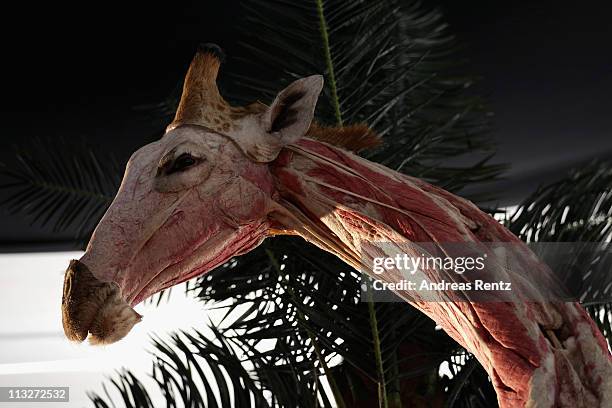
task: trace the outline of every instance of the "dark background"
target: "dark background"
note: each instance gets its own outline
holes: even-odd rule
[[[39,136],[83,139],[103,150],[110,150],[121,162],[163,128],[163,124],[134,107],[158,102],[168,96],[183,76],[198,42],[217,42],[230,56],[235,45],[230,23],[241,17],[237,0],[174,3],[157,6],[150,4],[101,2],[78,6],[53,3],[38,5],[26,3],[4,10],[0,34],[2,53],[0,160],[10,166],[13,160],[12,144],[22,145]],[[425,3],[445,10],[450,29],[464,46],[461,54],[469,59],[467,71],[482,77],[478,90],[487,98],[494,114],[492,135],[500,145],[495,161],[510,163],[512,167],[495,187],[499,192],[499,204],[510,205],[517,203],[540,184],[552,181],[574,166],[597,157],[612,157],[612,7],[607,2],[507,2],[439,0]],[[0,251],[53,249],[65,247],[69,237],[31,226],[25,221],[0,210]]]

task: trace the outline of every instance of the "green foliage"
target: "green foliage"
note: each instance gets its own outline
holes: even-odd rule
[[[213,339],[208,338],[198,331],[191,333],[184,332],[171,335],[172,344],[158,338],[153,341],[156,351],[152,377],[159,387],[164,397],[168,402],[168,407],[230,407],[233,401],[239,407],[251,406],[257,408],[271,406],[263,394],[255,371],[248,371],[242,364],[240,358],[224,336],[218,331],[213,329]],[[139,380],[129,370],[119,373],[118,379],[110,381],[120,393],[126,407],[135,408],[154,406],[148,392]],[[99,395],[91,392],[90,397],[96,408],[107,408],[112,407]],[[206,377],[205,369],[209,369],[211,377]],[[212,388],[209,382],[209,378],[215,379]],[[220,402],[215,395],[215,391],[220,395]],[[262,378],[266,376],[265,370],[261,374]],[[278,397],[273,395],[272,403]],[[105,394],[109,395],[105,386]]]
[[[4,164],[0,166],[0,175],[4,181],[0,188],[11,190],[11,194],[0,204],[12,213],[26,216],[32,224],[51,225],[54,231],[76,230],[75,239],[85,241],[111,202],[120,184],[122,171],[111,156],[102,156],[84,143],[68,142],[61,138],[52,141],[39,139],[30,142],[27,150],[23,148],[16,148],[16,167],[10,167]]]
[[[606,243],[612,239],[612,170],[609,162],[601,162],[595,161],[572,171],[567,176],[556,182],[538,189],[519,206],[507,224],[508,228],[520,238],[527,242],[597,242]]]

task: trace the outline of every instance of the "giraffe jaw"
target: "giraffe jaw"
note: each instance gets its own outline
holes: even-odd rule
[[[268,224],[264,222],[233,228],[227,228],[212,235],[203,237],[201,244],[183,253],[176,254],[171,263],[166,267],[149,270],[149,280],[143,280],[146,264],[137,264],[132,268],[109,274],[104,259],[86,252],[80,260],[72,260],[65,274],[62,302],[62,318],[65,334],[69,340],[81,342],[88,338],[91,345],[101,345],[114,343],[126,336],[141,317],[132,307],[159,291],[206,273],[225,262],[235,255],[250,251],[262,242],[267,235]]]

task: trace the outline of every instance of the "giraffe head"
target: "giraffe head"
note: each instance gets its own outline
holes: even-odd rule
[[[264,239],[270,227],[268,216],[273,204],[274,186],[268,167],[284,146],[303,137],[310,127],[316,103],[323,84],[322,76],[317,75],[297,80],[280,92],[269,107],[259,103],[243,107],[232,107],[221,97],[215,81],[222,58],[219,47],[208,45],[200,47],[190,66],[185,79],[182,97],[174,119],[161,139],[136,151],[129,160],[122,183],[115,199],[94,231],[85,253],[79,261],[72,261],[66,273],[62,303],[64,331],[70,340],[82,341],[89,336],[92,343],[111,343],[123,338],[141,317],[131,308],[156,292],[211,270],[235,255],[249,251]]]

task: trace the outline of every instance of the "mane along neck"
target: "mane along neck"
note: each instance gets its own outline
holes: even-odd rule
[[[519,255],[519,268],[536,274],[539,270],[538,263],[521,241],[470,202],[429,184],[368,161],[340,148],[311,139],[303,139],[284,150],[271,167],[276,182],[278,210],[271,216],[283,233],[297,234],[323,249],[335,254],[350,265],[379,279],[391,282],[400,280],[400,276],[389,274],[376,276],[371,269],[373,258],[388,253],[379,243],[391,243],[396,253],[410,253],[409,242],[458,243],[506,242],[516,245]],[[461,301],[445,292],[434,302],[426,302],[413,292],[395,291],[398,295],[429,316],[453,338],[476,356],[490,376],[498,394],[500,405],[506,407],[523,406],[531,402],[539,406],[558,406],[560,392],[571,392],[593,402],[606,401],[607,389],[612,385],[609,355],[605,341],[580,305],[569,303],[499,302],[480,303]],[[553,345],[560,342],[550,337],[553,330],[562,331],[584,342],[584,349],[560,350]],[[502,271],[491,280],[509,278],[512,271]],[[594,375],[579,377],[586,369]],[[568,384],[567,378],[579,379]]]

